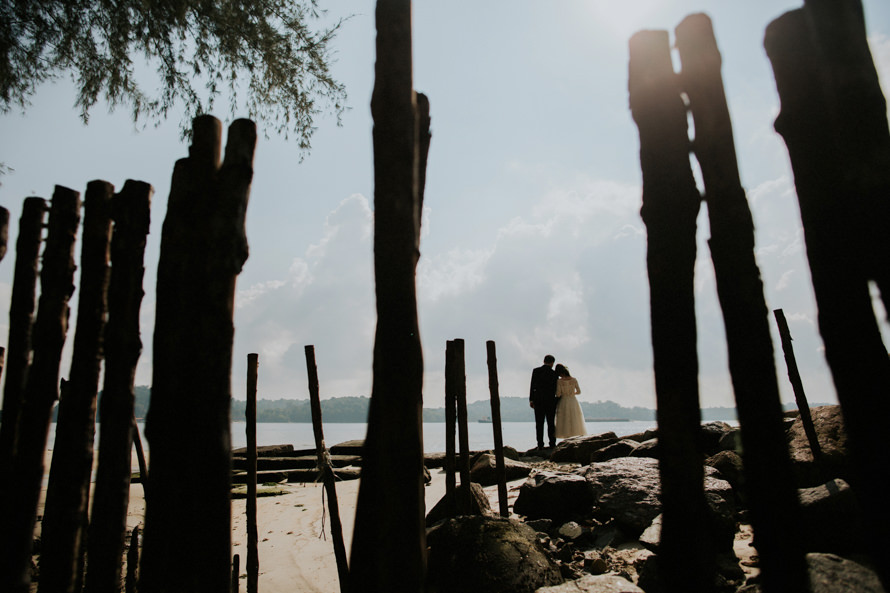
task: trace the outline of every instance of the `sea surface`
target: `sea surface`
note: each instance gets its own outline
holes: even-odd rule
[[[312,423],[257,423],[257,445],[291,444],[296,449],[315,449]],[[503,422],[502,427],[503,443],[520,451],[531,449],[536,445],[535,422]],[[367,423],[326,423],[323,427],[325,442],[328,447],[347,441],[366,438]],[[656,428],[655,421],[607,421],[603,422],[587,422],[588,434],[599,434],[612,431],[620,437]],[[494,448],[493,424],[489,423],[471,422],[467,425],[470,450],[484,450]],[[429,453],[445,451],[445,423],[423,423],[424,450]],[[244,447],[246,443],[246,423],[234,422],[231,435],[233,448]],[[56,423],[52,423],[47,448],[54,449]],[[138,423],[144,447],[149,448],[143,432],[144,424]],[[98,447],[100,424],[96,436],[96,445]]]

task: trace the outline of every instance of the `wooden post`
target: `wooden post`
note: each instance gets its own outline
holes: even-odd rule
[[[108,289],[109,317],[105,332],[105,371],[102,397],[99,403],[100,422],[98,460],[87,546],[88,566],[84,589],[85,593],[99,593],[119,587],[126,534],[126,522],[132,465],[134,418],[134,378],[142,347],[139,318],[143,294],[144,254],[150,223],[150,204],[153,188],[147,183],[127,179],[121,192],[112,199],[114,227],[111,245],[112,270]]]
[[[822,55],[838,45],[825,42],[825,28],[842,27],[857,16],[836,16],[836,23],[813,23],[824,15],[809,11],[810,1],[803,8],[785,14],[768,25],[764,44],[773,69],[782,109],[774,125],[787,145],[795,180],[815,297],[819,312],[818,323],[844,419],[851,449],[852,485],[865,512],[874,519],[868,522],[869,548],[884,585],[890,587],[890,543],[884,535],[890,528],[890,516],[883,511],[890,482],[890,459],[875,458],[872,452],[882,447],[882,419],[890,413],[890,362],[873,309],[868,284],[874,265],[872,245],[858,237],[869,234],[874,224],[886,225],[886,216],[881,209],[870,209],[871,199],[859,193],[860,184],[851,185],[846,169],[849,159],[843,153],[847,145],[846,133],[837,131],[846,119],[838,114],[839,107],[859,112],[860,104],[836,105],[836,99],[846,91],[828,76]],[[862,11],[857,1],[838,4],[840,10]],[[863,112],[871,112],[872,106],[861,105]],[[851,45],[864,42],[850,39]]]
[[[47,209],[46,200],[36,197],[31,197],[24,200],[16,246],[16,257],[13,284],[10,303],[6,374],[4,389],[2,423],[0,427],[0,474],[8,476],[12,466],[25,381],[31,358],[33,317],[36,303],[36,284],[38,276],[39,255]]]
[[[784,313],[782,309],[775,309],[774,313],[780,336],[789,377],[804,430],[809,442],[817,468],[824,478],[829,479],[824,474],[824,467],[821,448],[817,436],[794,353],[790,331]]]
[[[148,479],[149,479],[146,459],[137,420],[134,413],[132,423],[133,447],[137,457],[137,463],[139,467],[140,475],[140,482],[143,488],[143,497],[148,498]]]
[[[257,501],[257,451],[256,428],[256,413],[258,370],[258,353],[249,353],[247,359],[246,411],[245,412],[247,461],[247,488],[246,511],[247,535],[247,593],[256,593],[258,589],[259,563],[258,548]]]
[[[230,591],[233,593],[239,593],[240,587],[240,556],[237,554],[235,554],[232,559],[231,570],[231,582]]]
[[[701,440],[694,298],[694,268],[696,253],[696,220],[701,200],[690,168],[686,109],[671,61],[668,33],[664,31],[641,31],[630,39],[629,86],[631,112],[639,130],[643,193],[642,217],[647,228],[648,240],[647,262],[649,278],[653,353],[659,437],[661,492],[663,523],[658,558],[659,575],[665,591],[707,591],[713,588],[715,565],[709,534],[703,484],[703,449]]]
[[[456,393],[454,371],[454,342],[450,340],[446,342],[445,385],[446,455],[445,459],[446,481],[446,500],[450,501],[451,508],[448,516],[455,516],[457,508],[456,501],[456,467],[455,463],[456,449],[455,444],[456,416]]]
[[[248,255],[245,221],[256,142],[256,126],[249,120],[236,120],[229,128],[225,157],[220,165],[222,126],[212,115],[195,118],[189,157],[176,162],[162,235],[157,277],[156,321],[154,335],[152,397],[146,419],[146,437],[149,441],[151,490],[146,509],[140,591],[146,593],[174,590],[215,593],[230,588],[231,536],[231,436],[230,418],[234,299],[236,279]]]
[[[459,464],[460,482],[459,503],[458,514],[469,514],[471,510],[471,488],[468,427],[466,392],[465,352],[463,339],[453,339],[454,349],[454,382],[457,410],[459,446],[460,450]]]
[[[323,435],[322,414],[320,400],[317,370],[315,359],[314,346],[308,344],[305,348],[313,428],[319,467],[327,497],[329,510],[331,517],[331,531],[340,584],[341,593],[348,591],[348,579],[349,573],[340,517],[335,482],[335,477],[326,448]]]
[[[107,312],[107,296],[109,277],[109,251],[111,235],[111,210],[113,186],[105,181],[92,181],[87,186],[84,202],[84,216],[78,308],[73,354],[68,380],[60,398],[56,428],[55,445],[51,462],[41,534],[41,575],[38,591],[74,591],[81,582],[83,549],[93,461],[97,395],[103,354],[103,336]]]
[[[139,524],[132,530],[129,547],[127,554],[127,568],[125,582],[125,593],[136,593],[138,578],[139,542]]]
[[[496,471],[498,483],[499,508],[501,517],[509,517],[509,512],[507,496],[506,475],[501,421],[497,367],[496,346],[494,341],[486,341],[490,393],[494,442],[496,462]]]
[[[419,253],[421,187],[417,97],[412,87],[411,28],[411,0],[379,0],[376,6],[376,50],[375,83],[372,99],[375,189],[375,221],[374,244],[377,321],[374,351],[372,391],[356,514],[350,571],[350,591],[423,591],[425,581],[426,561],[422,426],[423,361],[417,316],[415,274]]]
[[[9,210],[0,206],[0,262],[5,256],[7,251],[8,239]]]
[[[33,328],[34,352],[24,389],[18,435],[11,472],[4,482],[15,484],[16,488],[3,488],[0,500],[0,590],[11,593],[29,592],[31,548],[39,497],[44,471],[44,461],[52,408],[58,398],[60,360],[67,333],[69,313],[68,303],[72,292],[74,279],[74,246],[80,218],[80,193],[57,185],[52,199],[43,265],[40,276],[41,286],[37,317]]]
[[[754,256],[754,231],[753,220],[739,176],[730,117],[721,76],[721,59],[709,16],[699,13],[687,17],[676,27],[676,43],[682,63],[681,84],[687,95],[695,126],[694,151],[702,171],[711,232],[709,243],[726,334],[730,372],[738,411],[744,457],[744,469],[755,537],[766,589],[789,592],[810,590],[801,537],[801,519],[782,419],[782,410],[761,275]]]

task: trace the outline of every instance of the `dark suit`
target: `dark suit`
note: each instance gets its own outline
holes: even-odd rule
[[[557,374],[550,366],[546,365],[533,369],[530,388],[530,401],[534,406],[535,413],[537,445],[540,449],[544,447],[543,432],[545,420],[546,421],[550,447],[555,446],[555,426]]]

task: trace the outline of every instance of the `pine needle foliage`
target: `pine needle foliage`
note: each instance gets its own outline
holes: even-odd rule
[[[111,109],[128,107],[135,122],[146,119],[160,122],[177,103],[184,105],[183,130],[195,115],[212,112],[216,100],[223,96],[232,114],[244,114],[284,137],[295,136],[304,151],[310,147],[314,118],[323,113],[333,114],[340,121],[346,96],[344,87],[333,78],[329,69],[332,58],[330,44],[343,20],[322,27],[324,16],[316,0],[0,0],[0,112],[27,107],[39,84],[69,74],[78,89],[75,103],[85,123],[97,102],[104,101]]]

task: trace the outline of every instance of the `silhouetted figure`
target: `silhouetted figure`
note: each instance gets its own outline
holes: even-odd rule
[[[537,448],[544,449],[544,425],[546,420],[550,448],[555,447],[556,439],[555,425],[556,405],[556,395],[557,375],[553,368],[556,359],[549,354],[544,357],[543,365],[533,370],[530,387],[530,406],[534,409],[535,413]]]

